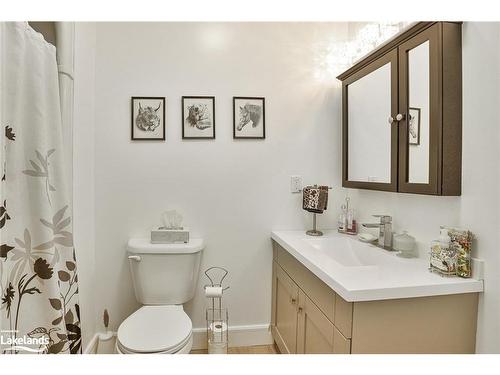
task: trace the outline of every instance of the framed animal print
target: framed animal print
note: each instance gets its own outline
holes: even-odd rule
[[[410,107],[409,110],[409,130],[408,128],[409,144],[412,145],[419,145],[420,143],[420,117],[421,109],[419,108],[414,108]]]
[[[182,139],[215,139],[215,96],[182,96]]]
[[[165,97],[131,97],[131,140],[165,140]]]
[[[265,139],[265,97],[233,97],[233,139]]]

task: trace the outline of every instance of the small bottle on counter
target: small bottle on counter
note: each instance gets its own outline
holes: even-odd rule
[[[353,235],[357,234],[357,223],[354,217],[354,210],[349,207],[350,198],[346,196],[345,203],[341,207],[341,213],[339,216],[337,228],[339,233],[344,233],[348,234]]]
[[[354,213],[353,209],[348,209],[347,214],[347,224],[346,233],[349,234],[353,235],[357,234],[357,224],[355,219],[354,218]]]
[[[341,214],[339,215],[338,224],[338,228],[337,228],[339,233],[346,233],[347,229],[347,209],[346,205],[342,205],[341,208]]]

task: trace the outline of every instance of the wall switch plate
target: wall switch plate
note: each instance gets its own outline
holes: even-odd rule
[[[302,177],[297,175],[293,175],[290,179],[290,192],[293,193],[300,193],[302,189]]]

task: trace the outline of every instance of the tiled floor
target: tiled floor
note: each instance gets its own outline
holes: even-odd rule
[[[278,354],[278,353],[274,345],[260,345],[258,346],[239,347],[229,348],[228,354]],[[192,350],[190,354],[207,354],[207,349],[203,350]]]

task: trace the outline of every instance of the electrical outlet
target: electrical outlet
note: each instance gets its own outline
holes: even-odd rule
[[[302,189],[302,177],[297,175],[294,175],[290,177],[290,192],[293,193],[300,193]]]

